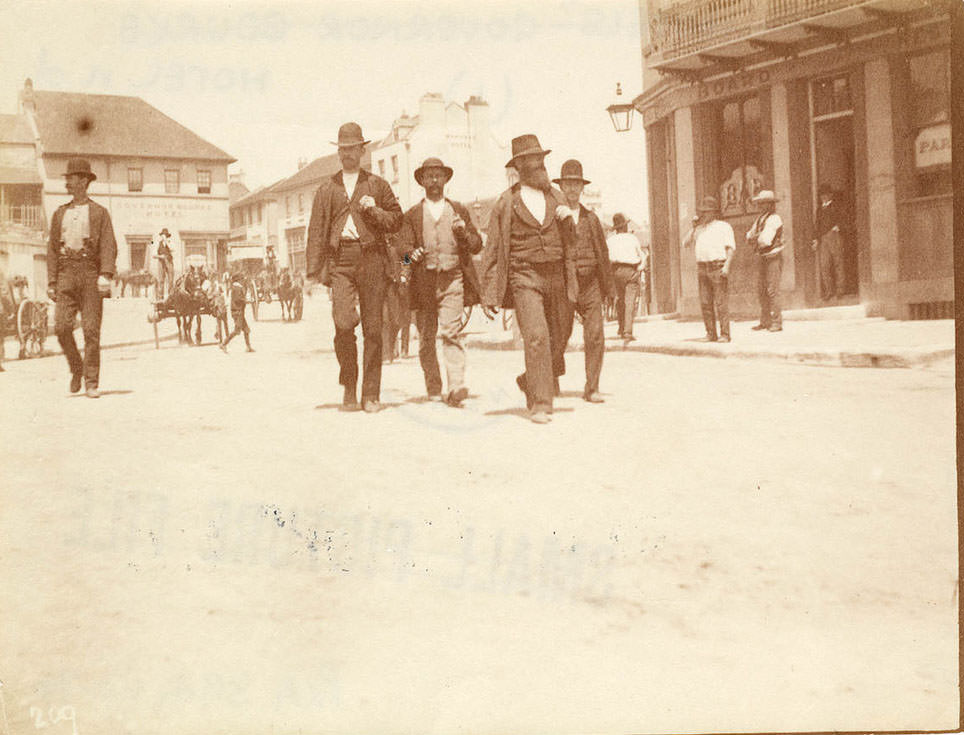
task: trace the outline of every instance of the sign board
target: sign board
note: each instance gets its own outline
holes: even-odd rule
[[[248,259],[264,259],[266,256],[266,249],[264,245],[247,243],[231,243],[228,248],[228,261],[234,261]]]
[[[915,141],[915,161],[917,169],[951,164],[951,127],[949,122],[920,129]]]

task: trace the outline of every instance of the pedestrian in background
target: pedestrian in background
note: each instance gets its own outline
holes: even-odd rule
[[[719,219],[719,205],[715,197],[707,196],[702,198],[697,208],[697,215],[693,227],[684,240],[683,247],[694,247],[697,264],[698,283],[702,314],[706,331],[705,342],[730,342],[730,330],[728,300],[728,278],[735,245],[734,233],[731,224]],[[717,320],[719,324],[719,334],[717,330]]]
[[[760,306],[760,322],[751,329],[758,330],[767,330],[774,332],[782,330],[782,313],[780,304],[779,293],[782,270],[782,252],[784,247],[782,218],[776,212],[776,204],[778,200],[771,190],[762,190],[750,200],[764,209],[746,235],[746,241],[753,249],[758,259],[758,295]]]
[[[382,359],[383,306],[389,282],[397,275],[399,265],[387,236],[399,231],[402,224],[402,212],[391,186],[383,178],[360,168],[367,141],[358,123],[350,122],[341,125],[336,143],[342,169],[322,183],[314,197],[306,242],[307,277],[332,288],[332,316],[335,328],[334,346],[339,366],[339,382],[343,387],[342,410],[357,410],[358,353],[355,329],[361,323],[364,343],[361,399],[364,410],[370,414],[379,411]]]
[[[845,288],[844,277],[843,246],[841,229],[842,215],[840,205],[830,184],[822,183],[818,190],[820,204],[816,212],[812,248],[816,253],[820,272],[819,284],[821,299],[826,300],[842,296]]]
[[[55,302],[55,332],[68,363],[71,375],[69,388],[71,393],[80,392],[82,378],[86,384],[86,395],[90,398],[99,398],[100,340],[104,297],[108,295],[114,274],[117,248],[110,215],[106,209],[91,200],[87,193],[90,183],[97,179],[87,159],[73,158],[68,161],[65,177],[67,190],[72,196],[71,201],[58,207],[51,219],[47,258],[48,270],[48,297]],[[84,338],[84,354],[82,359],[73,334],[75,317],[80,311]]]
[[[232,331],[220,345],[221,350],[227,353],[227,347],[231,340],[240,333],[243,333],[247,352],[254,352],[250,340],[250,329],[245,316],[245,309],[247,304],[244,274],[239,270],[233,273],[231,277],[231,291],[230,308],[234,327]]]
[[[561,188],[572,217],[574,228],[574,253],[578,286],[577,301],[571,305],[564,342],[568,342],[574,322],[574,312],[579,312],[583,328],[585,368],[586,375],[583,398],[590,403],[603,403],[604,399],[599,391],[599,386],[605,346],[604,339],[603,302],[611,297],[613,290],[613,282],[607,246],[600,221],[594,212],[580,203],[582,191],[589,181],[583,177],[583,169],[580,161],[571,159],[562,164],[559,178],[552,180]]]
[[[170,242],[171,234],[165,226],[160,232],[157,239],[157,250],[154,256],[158,261],[158,286],[160,292],[155,294],[157,300],[163,300],[169,297],[173,286],[173,255],[170,246]]]
[[[641,274],[644,267],[642,248],[638,239],[634,234],[628,232],[628,221],[623,213],[616,213],[613,217],[613,227],[615,234],[611,235],[606,242],[612,267],[615,295],[619,337],[629,341],[634,340],[634,323],[636,304],[639,293]]]

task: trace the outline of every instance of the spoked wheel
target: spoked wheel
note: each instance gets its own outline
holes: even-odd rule
[[[300,289],[298,290],[293,301],[293,306],[294,320],[299,321],[301,320],[303,313],[304,296]]]
[[[44,344],[47,336],[47,305],[43,302],[28,300],[24,300],[18,308],[17,321],[17,332],[21,347],[20,346],[19,358],[42,356],[44,348]]]

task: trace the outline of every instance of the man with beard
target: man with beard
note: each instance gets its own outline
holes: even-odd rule
[[[601,224],[595,213],[580,203],[580,196],[585,186],[590,182],[584,178],[581,162],[573,159],[563,163],[559,179],[552,179],[562,190],[568,207],[571,211],[575,234],[574,243],[574,253],[578,283],[578,296],[574,308],[580,315],[583,327],[586,379],[583,396],[586,401],[601,404],[604,400],[599,391],[599,384],[604,352],[603,302],[612,295],[613,283],[607,247]],[[571,309],[563,343],[567,343],[573,326],[573,312]]]
[[[388,284],[399,268],[387,235],[397,232],[402,224],[401,208],[388,182],[360,167],[366,143],[359,124],[351,122],[340,126],[337,143],[342,169],[319,187],[313,201],[306,245],[307,276],[332,288],[332,312],[335,329],[334,346],[340,369],[339,383],[344,387],[342,410],[356,410],[358,406],[357,394],[358,362],[355,329],[359,323],[359,307],[364,343],[363,372],[361,398],[364,410],[369,413],[378,412],[382,361],[382,336],[383,304]]]
[[[551,187],[544,162],[549,150],[543,150],[536,136],[528,133],[512,140],[512,157],[506,165],[519,171],[519,182],[500,196],[491,212],[483,261],[483,304],[487,309],[514,308],[524,345],[525,371],[516,381],[525,394],[532,422],[542,424],[549,423],[558,376],[564,373],[564,354],[566,331],[572,302],[576,302],[578,285],[572,244],[574,236],[572,215],[561,192]]]
[[[465,384],[465,349],[462,343],[460,318],[465,306],[477,303],[480,286],[471,256],[481,251],[482,240],[471,220],[468,210],[460,203],[443,197],[444,187],[453,175],[453,169],[447,166],[438,158],[428,158],[414,173],[414,179],[425,189],[425,198],[405,213],[405,220],[400,237],[400,248],[405,263],[412,263],[410,294],[416,313],[416,322],[419,335],[419,356],[429,397],[433,400],[442,400],[442,383],[436,349],[436,332],[441,331],[443,357],[446,369],[448,392],[445,400],[450,406],[461,407],[469,392]]]

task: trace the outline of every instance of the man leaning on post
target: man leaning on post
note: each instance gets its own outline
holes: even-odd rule
[[[72,195],[71,201],[57,208],[51,220],[47,259],[48,269],[48,295],[55,303],[55,332],[68,363],[71,374],[70,393],[80,392],[82,378],[86,385],[86,395],[90,398],[99,398],[100,340],[104,296],[108,295],[114,274],[117,248],[110,216],[107,210],[87,197],[89,184],[97,178],[86,158],[69,159],[65,175],[67,191]],[[84,338],[84,354],[82,359],[73,335],[75,316],[80,311]]]

